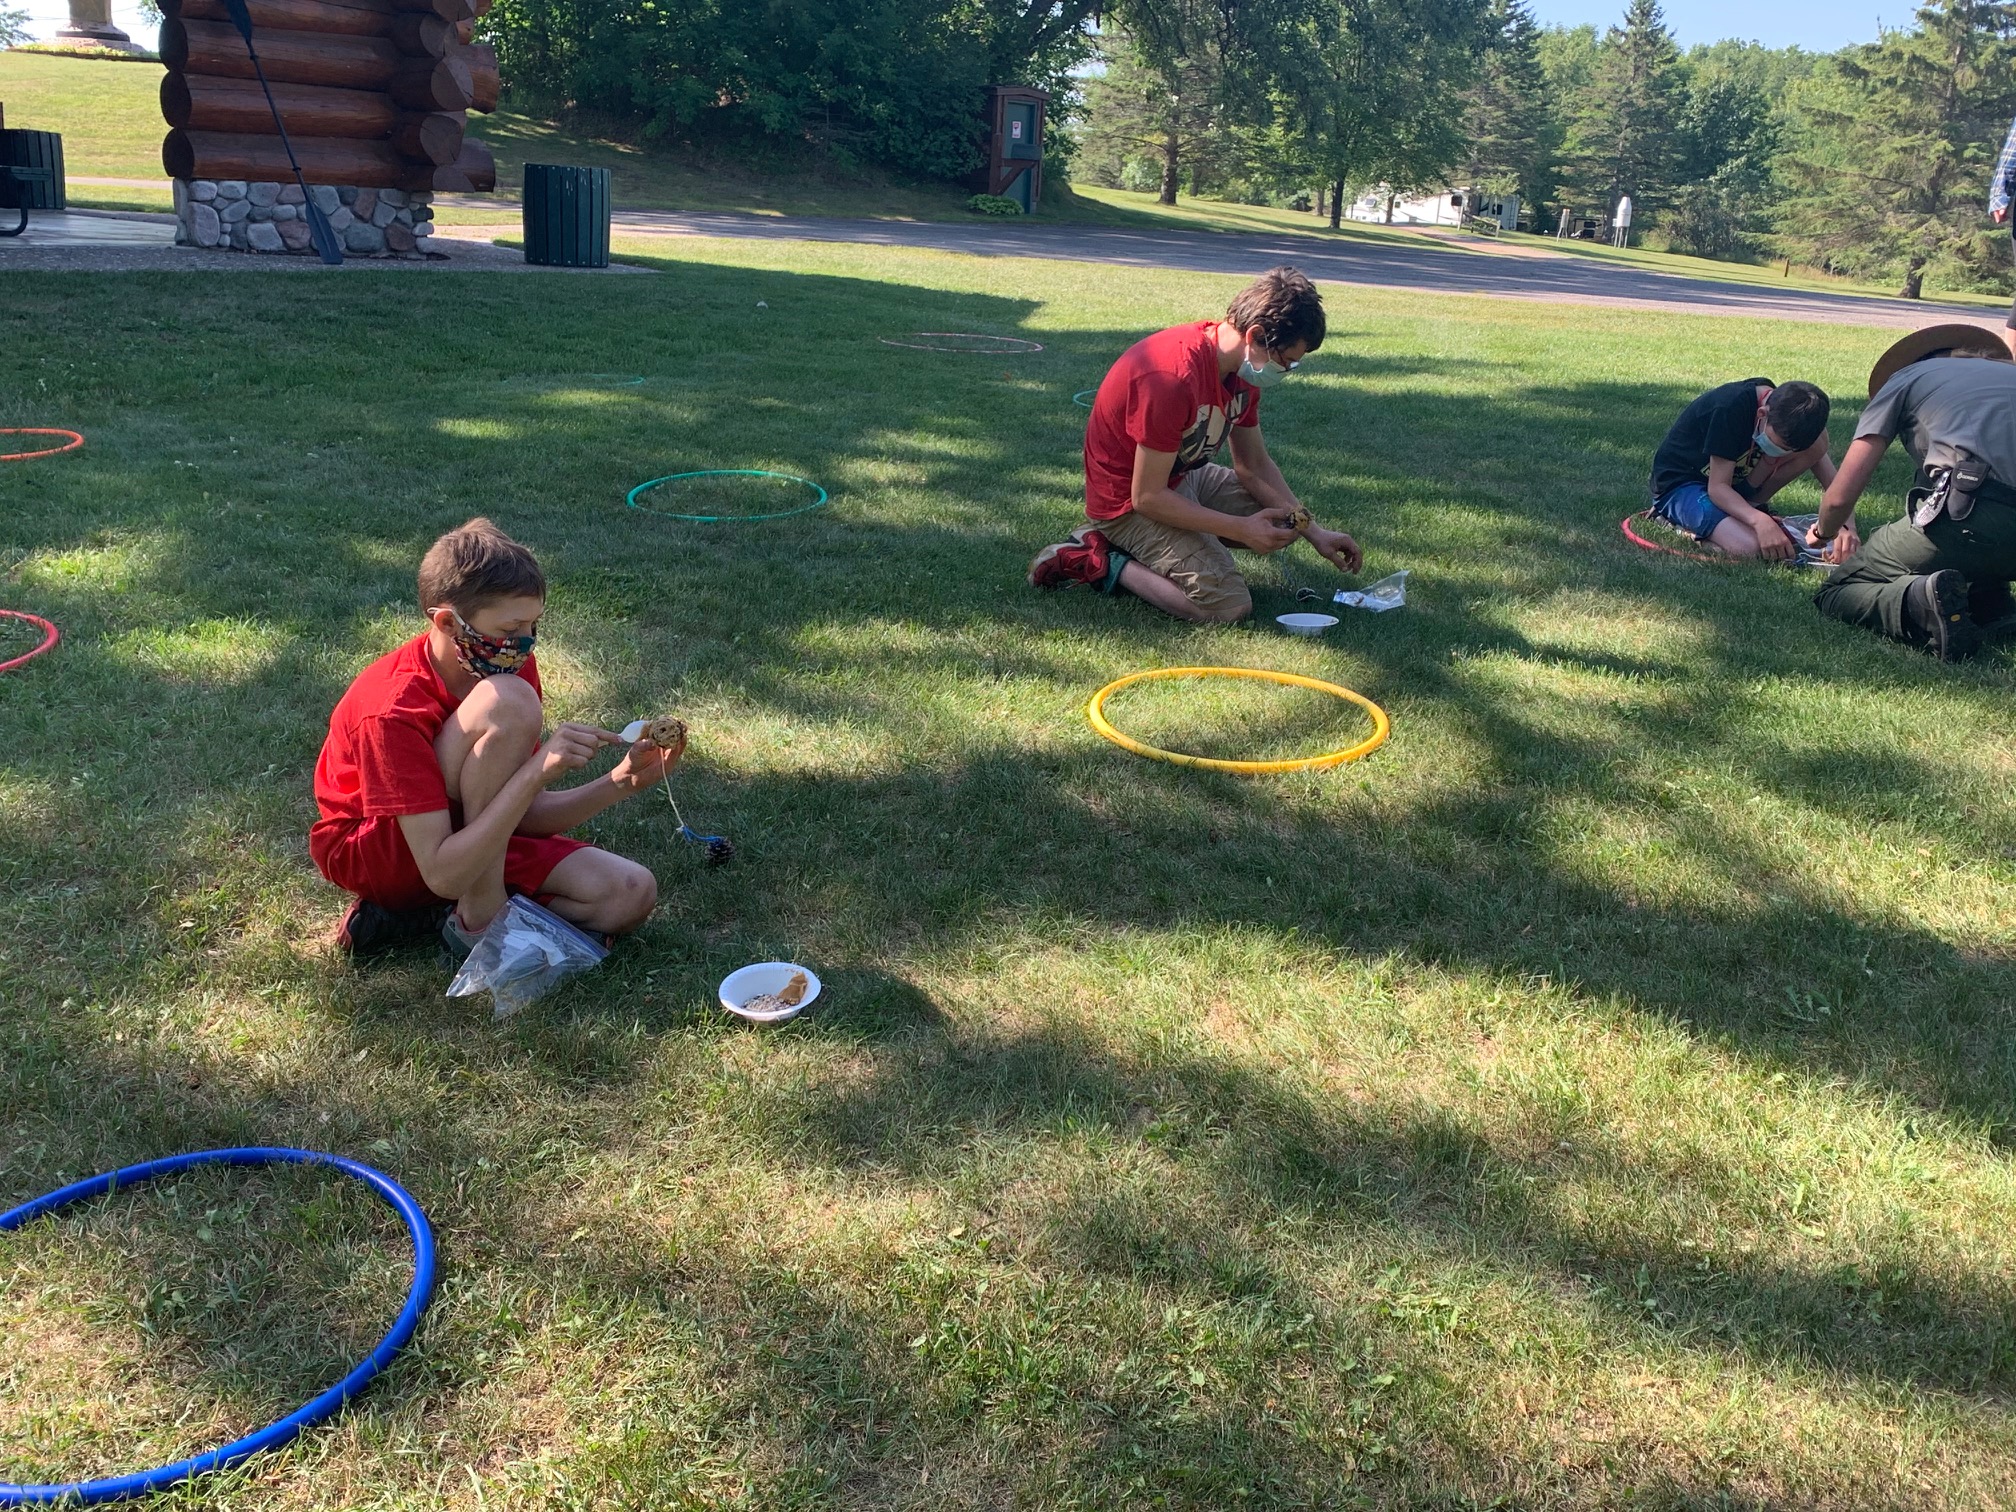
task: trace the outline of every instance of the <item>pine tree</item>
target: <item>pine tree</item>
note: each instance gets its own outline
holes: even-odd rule
[[[1656,0],[1630,0],[1622,28],[1611,28],[1597,50],[1588,90],[1571,126],[1568,150],[1579,190],[1613,208],[1628,193],[1640,209],[1655,209],[1666,197],[1673,183],[1677,125],[1682,84],[1678,53]]]
[[[1540,31],[1525,0],[1495,0],[1489,22],[1488,44],[1479,62],[1476,79],[1463,96],[1465,145],[1458,176],[1463,185],[1496,194],[1518,193],[1533,207],[1552,192],[1552,158],[1559,144],[1548,102],[1548,86],[1540,55]]]
[[[1801,191],[1784,211],[1781,226],[1786,242],[1815,260],[1844,272],[1901,276],[1901,297],[1920,298],[1928,267],[1947,263],[1974,275],[2007,276],[1982,224],[1990,174],[2016,102],[2016,8],[2006,0],[1945,0],[1919,11],[1917,30],[1887,32],[1878,43],[1846,50],[1798,92],[1802,135],[1790,165]]]

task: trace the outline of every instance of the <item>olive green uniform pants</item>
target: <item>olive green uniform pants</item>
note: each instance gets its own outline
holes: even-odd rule
[[[1849,560],[1832,570],[1814,598],[1821,613],[1892,638],[1915,643],[1919,638],[1903,611],[1907,592],[1915,578],[1951,568],[1968,580],[1971,604],[1986,607],[2005,601],[2008,583],[2016,577],[2016,506],[1979,498],[1966,520],[1957,522],[1943,514],[1922,532],[1905,518],[1879,527]]]

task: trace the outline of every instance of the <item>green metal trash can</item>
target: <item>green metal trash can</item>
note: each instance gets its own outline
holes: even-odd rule
[[[611,173],[608,169],[526,163],[523,170],[523,212],[525,259],[529,264],[566,267],[603,268],[609,265]]]
[[[0,165],[49,170],[49,180],[18,183],[19,207],[31,210],[64,210],[67,203],[61,134],[21,129],[0,130]]]

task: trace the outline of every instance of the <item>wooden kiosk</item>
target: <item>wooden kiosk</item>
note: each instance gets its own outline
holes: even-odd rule
[[[1048,91],[1025,86],[995,85],[986,88],[982,147],[987,164],[968,180],[978,192],[1004,197],[1017,202],[1025,213],[1035,213],[1041,199],[1043,150]]]

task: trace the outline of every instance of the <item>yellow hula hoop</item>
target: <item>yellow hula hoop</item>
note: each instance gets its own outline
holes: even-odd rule
[[[1181,667],[1140,672],[1120,678],[1098,691],[1085,708],[1088,720],[1098,734],[1136,755],[1181,765],[1242,774],[1263,774],[1325,769],[1360,759],[1384,744],[1390,734],[1390,721],[1383,708],[1349,688],[1290,673],[1237,667]],[[1374,729],[1370,736],[1351,747],[1312,757],[1272,761],[1245,761],[1210,758],[1163,750],[1133,739],[1115,728],[1104,715],[1104,705],[1112,695],[1138,682],[1194,676],[1222,676],[1276,682],[1326,693],[1364,708],[1373,717]]]

